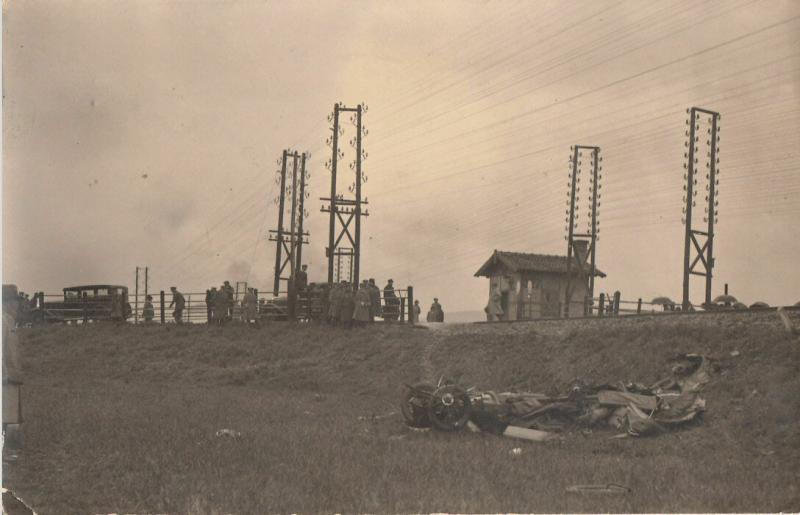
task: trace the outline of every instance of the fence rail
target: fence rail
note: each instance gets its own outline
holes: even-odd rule
[[[37,292],[29,305],[35,321],[51,321],[85,323],[101,320],[124,320],[130,323],[160,323],[177,322],[175,307],[172,303],[172,295],[170,291],[159,290],[154,292],[129,292],[124,300],[114,301],[111,295],[103,295],[87,297],[77,297]],[[182,292],[185,306],[180,314],[180,323],[206,324],[214,320],[216,310],[225,309],[224,315],[217,315],[217,320],[228,321],[240,321],[245,318],[242,303],[246,291],[234,291],[233,297],[222,306],[215,300],[207,299],[208,292]],[[331,309],[327,285],[298,291],[294,308],[294,319],[304,322],[326,320]],[[386,294],[385,290],[380,290],[380,305],[376,319],[386,322],[396,321],[413,323],[413,286],[408,288],[394,289],[394,296]],[[290,291],[279,291],[276,296],[271,290],[266,294],[254,288],[256,299],[255,318],[261,321],[285,321],[291,319],[289,307]],[[145,306],[148,296],[152,297],[152,311],[149,315]],[[121,302],[116,307],[113,302]]]

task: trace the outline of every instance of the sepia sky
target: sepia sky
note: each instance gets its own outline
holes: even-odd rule
[[[14,282],[26,291],[58,292],[64,286],[91,283],[133,284],[136,265],[151,267],[151,289],[202,291],[225,280],[245,281],[271,291],[275,247],[265,237],[277,224],[275,172],[283,148],[311,152],[307,227],[312,237],[304,253],[312,281],[326,279],[327,215],[320,212],[320,197],[330,193],[327,117],[336,101],[368,104],[364,193],[371,213],[362,226],[362,277],[393,278],[397,286],[413,285],[424,307],[437,295],[447,311],[483,309],[489,281],[472,275],[494,250],[565,254],[564,217],[570,144],[600,145],[604,161],[597,266],[609,275],[598,282],[598,292],[621,291],[624,300],[665,295],[680,299],[683,261],[682,195],[686,108],[694,106],[720,111],[720,176],[714,293],[721,293],[725,282],[742,301],[789,305],[800,300],[800,88],[800,4],[796,1],[443,1],[439,2],[339,1],[70,1],[12,1],[3,3],[3,282]],[[352,127],[347,122],[340,175],[350,172]],[[692,301],[702,301],[703,283],[692,281]],[[698,197],[697,221],[704,215],[702,197]],[[348,176],[339,185],[347,195]]]

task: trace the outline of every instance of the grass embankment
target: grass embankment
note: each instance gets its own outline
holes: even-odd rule
[[[720,316],[459,327],[445,332],[389,326],[350,331],[276,325],[257,330],[246,328],[57,326],[22,331],[23,360],[27,375],[25,390],[25,450],[9,479],[9,486],[41,513],[140,512],[214,513],[311,512],[352,512],[799,511],[800,343],[786,339],[774,313]],[[651,383],[667,374],[666,359],[678,352],[699,352],[718,358],[722,371],[705,390],[708,411],[699,425],[655,438],[615,440],[608,431],[568,434],[562,441],[536,444],[485,435],[411,432],[403,425],[397,403],[401,385],[436,371],[483,389],[561,392],[577,378],[593,382],[634,381]],[[564,493],[567,485],[617,482],[633,489],[628,495],[589,497]],[[240,438],[214,437],[222,427],[242,432]],[[522,447],[522,455],[510,455],[513,447]]]

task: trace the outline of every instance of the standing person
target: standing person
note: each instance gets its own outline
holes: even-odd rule
[[[355,307],[355,300],[354,293],[350,284],[346,281],[342,281],[339,319],[344,327],[349,329],[352,325],[353,315]]]
[[[434,301],[431,308],[435,314],[435,320],[433,321],[440,322],[444,322],[444,315],[442,307],[438,302],[438,298],[434,298]]]
[[[207,289],[206,292],[205,301],[207,309],[207,322],[209,325],[212,324],[214,318],[213,313],[216,292],[216,288],[212,287],[211,289]]]
[[[153,320],[155,312],[154,311],[154,307],[152,301],[152,295],[147,295],[145,299],[142,315],[144,319],[145,323],[151,323]]]
[[[341,309],[341,285],[338,281],[331,284],[328,294],[329,301],[328,322],[332,325],[338,325],[339,317],[339,313]]]
[[[228,319],[228,307],[229,301],[228,294],[225,290],[224,284],[216,292],[214,301],[213,318],[215,325],[222,326]]]
[[[419,317],[421,313],[421,308],[419,304],[419,300],[415,300],[414,303],[413,310],[412,308],[413,323],[419,323]]]
[[[399,300],[396,295],[393,285],[393,279],[389,279],[384,289],[384,303],[385,305],[383,315],[384,321],[396,321],[399,316]]]
[[[306,291],[308,284],[307,264],[306,266],[305,264],[301,266],[301,270],[295,272],[295,285],[298,292]]]
[[[177,324],[183,324],[182,316],[185,305],[185,299],[183,295],[179,292],[175,286],[171,286],[170,289],[172,293],[172,300],[169,306],[169,308],[175,307],[173,314],[174,319]]]
[[[21,389],[23,382],[22,370],[19,355],[19,343],[16,331],[18,303],[19,298],[16,286],[3,284],[2,289],[2,429],[4,439],[3,452],[3,462],[12,462],[16,460],[18,451],[21,450],[21,426],[22,422]]]
[[[495,288],[490,295],[489,301],[485,309],[487,316],[487,321],[501,320],[504,314],[501,303],[502,297],[499,289]]]
[[[374,278],[369,278],[369,286],[368,290],[371,302],[370,318],[370,322],[374,322],[375,317],[379,317],[382,316],[381,303],[381,291],[376,285]]]
[[[361,284],[359,289],[355,295],[355,307],[353,315],[353,319],[358,327],[367,324],[370,320],[370,312],[371,302],[368,283],[365,279]]]
[[[233,315],[234,299],[234,289],[231,285],[229,281],[225,280],[223,285],[223,289],[226,295],[227,300],[227,304],[225,312],[226,314],[226,318],[228,321],[232,320]]]
[[[244,296],[242,302],[242,317],[244,322],[248,324],[254,323],[258,323],[256,315],[257,309],[257,299],[255,294],[253,288],[248,288],[247,292]]]

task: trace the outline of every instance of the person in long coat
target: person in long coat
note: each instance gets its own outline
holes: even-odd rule
[[[375,317],[382,317],[381,300],[381,290],[377,286],[374,278],[370,278],[368,291],[370,298],[371,303],[370,310],[370,322],[374,322]]]
[[[412,311],[413,323],[419,323],[419,317],[421,313],[421,308],[419,304],[419,300],[415,300],[414,303]]]
[[[248,324],[255,322],[257,324],[257,310],[258,302],[255,294],[253,288],[248,288],[247,293],[243,296],[242,303],[242,313],[243,321]]]
[[[145,323],[151,323],[153,320],[155,312],[154,313],[154,308],[152,300],[152,295],[147,295],[145,300],[142,314],[144,319]]]
[[[328,296],[329,301],[328,304],[328,322],[332,324],[337,324],[339,320],[339,316],[341,309],[341,284],[333,284],[329,291]]]
[[[384,289],[384,301],[385,305],[383,313],[383,317],[385,321],[396,321],[399,317],[399,299],[398,299],[393,286],[393,280],[389,279]]]
[[[352,324],[354,310],[355,308],[355,297],[351,287],[346,281],[342,281],[339,319],[345,327],[350,328]]]
[[[359,289],[355,295],[355,307],[353,315],[353,319],[356,323],[356,325],[361,326],[369,322],[371,318],[370,316],[371,302],[368,283],[365,279],[361,284]]]
[[[217,290],[215,295],[213,312],[215,325],[223,325],[228,319],[229,296],[224,287]]]
[[[501,295],[498,289],[495,288],[490,295],[489,301],[485,309],[487,316],[487,320],[490,321],[501,320],[504,314],[503,310],[501,306]]]

